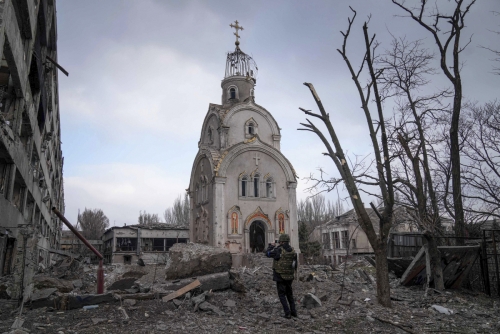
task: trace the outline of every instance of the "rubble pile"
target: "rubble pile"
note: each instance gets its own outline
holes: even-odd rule
[[[201,275],[179,279],[164,279],[168,268],[154,265],[107,266],[106,271],[106,283],[108,288],[120,281],[133,283],[102,295],[81,295],[77,287],[70,293],[55,292],[63,297],[58,303],[34,309],[28,301],[22,312],[22,324],[17,333],[112,333],[124,331],[132,333],[237,333],[273,333],[288,332],[311,333],[492,333],[500,331],[500,300],[466,290],[447,290],[441,293],[431,289],[426,293],[421,286],[406,287],[399,284],[399,279],[391,274],[391,294],[394,308],[382,308],[376,301],[375,270],[371,264],[364,259],[351,260],[336,269],[323,265],[302,265],[293,286],[298,308],[298,318],[286,319],[282,317],[282,308],[277,296],[276,286],[272,279],[272,262],[261,254],[250,254],[247,262],[251,265],[220,272],[205,272]],[[0,309],[0,333],[14,331],[11,327],[19,309],[9,308],[4,304]]]

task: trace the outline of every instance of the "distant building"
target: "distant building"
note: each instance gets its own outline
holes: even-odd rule
[[[61,222],[51,213],[51,207],[56,207],[64,214],[63,168],[58,81],[58,68],[56,4],[56,0],[1,0],[0,5],[0,218],[0,276],[14,274],[15,290],[12,294],[15,299],[21,295],[25,286],[31,283],[32,276],[38,269],[49,266],[51,262],[51,250],[58,250],[61,233]]]
[[[358,222],[357,214],[353,209],[333,219],[326,223],[316,227],[310,237],[310,241],[319,241],[322,245],[322,255],[326,261],[335,265],[344,262],[347,256],[358,255],[373,254],[374,252],[369,242],[366,234],[362,229]],[[405,232],[418,232],[417,226],[403,208],[397,208],[395,211],[396,222],[390,231]],[[371,208],[366,208],[367,213],[374,222],[378,222],[378,218],[375,213]],[[374,224],[375,233],[379,234],[379,224]]]
[[[118,227],[111,227],[104,232],[103,241],[105,263],[118,263],[129,264],[136,263],[140,257],[146,263],[153,263],[164,262],[167,253],[170,247],[177,243],[185,243],[189,242],[189,228],[162,223],[150,225],[134,225]]]
[[[80,255],[84,257],[89,257],[92,263],[98,262],[97,256],[85,245],[75,235],[72,231],[67,230],[63,230],[60,241],[60,250],[69,252],[75,255]],[[92,246],[102,254],[103,244],[102,238],[95,240],[87,240]]]

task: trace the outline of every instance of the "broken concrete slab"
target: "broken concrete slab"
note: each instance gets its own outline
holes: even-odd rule
[[[63,293],[67,293],[73,291],[73,286],[72,282],[58,279],[53,277],[42,275],[37,275],[33,277],[34,289],[40,290],[48,288],[56,288],[59,292]]]
[[[211,291],[209,290],[215,291],[229,289],[231,285],[230,281],[230,277],[228,272],[224,272],[220,273],[212,274],[197,277],[201,284],[201,289],[204,291]]]
[[[211,274],[215,273],[226,272],[230,270],[232,263],[231,253],[226,249],[199,244],[193,243],[177,243],[169,249],[169,258],[166,267],[166,279],[170,280]]]

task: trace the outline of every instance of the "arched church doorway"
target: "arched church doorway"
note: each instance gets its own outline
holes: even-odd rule
[[[266,231],[265,224],[261,221],[254,221],[250,226],[250,231],[249,229],[250,237],[250,245],[251,251],[252,253],[257,252],[263,252],[265,249],[265,241],[266,243],[265,232]]]

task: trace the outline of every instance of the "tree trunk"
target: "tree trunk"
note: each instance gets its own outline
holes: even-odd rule
[[[390,289],[388,272],[387,251],[387,244],[379,241],[377,248],[379,248],[374,250],[375,253],[376,269],[377,300],[381,306],[388,307],[392,307],[390,295]]]
[[[441,256],[440,252],[437,247],[437,244],[436,240],[430,232],[426,231],[424,234],[424,241],[427,245],[427,248],[429,252],[431,271],[433,276],[434,286],[435,289],[441,291],[445,289],[444,284],[443,270],[441,263]]]

